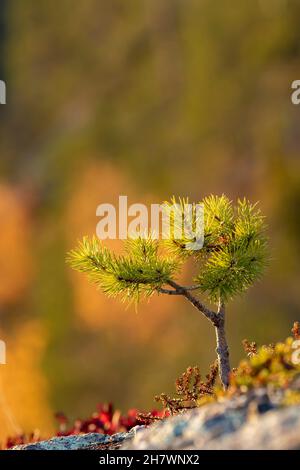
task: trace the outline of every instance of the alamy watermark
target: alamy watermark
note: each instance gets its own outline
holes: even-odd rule
[[[0,364],[6,364],[6,343],[2,340],[0,340]]]
[[[2,80],[0,80],[0,104],[6,104],[6,83]]]
[[[300,80],[294,80],[291,85],[291,88],[294,90],[291,95],[291,100],[294,105],[299,105],[300,103]]]
[[[106,203],[99,205],[96,210],[96,215],[101,218],[97,225],[96,230],[98,238],[102,240],[109,239],[122,239],[142,237],[142,238],[150,236],[154,239],[162,238],[167,239],[184,240],[186,250],[198,250],[203,247],[204,239],[204,209],[202,203],[196,204],[192,204],[184,202],[169,204],[151,204],[150,211],[146,205],[141,203],[135,203],[128,206],[128,197],[122,194],[119,198],[119,205],[118,210],[114,205]]]

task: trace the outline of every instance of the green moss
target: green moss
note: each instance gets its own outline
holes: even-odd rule
[[[240,392],[244,393],[250,389],[259,387],[288,388],[295,376],[300,373],[300,365],[295,363],[292,357],[295,350],[293,347],[294,339],[289,336],[284,342],[280,342],[272,346],[263,346],[258,349],[256,354],[249,358],[241,361],[237,369],[232,372],[230,379],[230,386],[228,392],[230,394]]]

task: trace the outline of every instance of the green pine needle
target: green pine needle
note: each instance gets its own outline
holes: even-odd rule
[[[149,238],[145,238],[129,239],[126,244],[126,254],[121,256],[117,256],[109,252],[97,238],[88,239],[86,236],[79,244],[77,249],[71,251],[67,256],[67,260],[73,269],[87,274],[90,281],[94,284],[110,297],[114,297],[121,296],[122,301],[134,302],[138,302],[142,296],[149,297],[171,278],[177,268],[177,262],[168,258],[163,258],[158,255],[158,242]]]
[[[268,260],[266,229],[264,218],[256,204],[252,204],[245,199],[238,201],[236,208],[226,196],[209,196],[203,200],[204,212],[204,244],[201,249],[189,250],[188,243],[192,241],[188,234],[176,239],[174,235],[176,226],[180,222],[188,199],[172,199],[170,203],[165,203],[166,213],[170,215],[171,227],[169,239],[160,241],[154,239],[150,236],[146,238],[131,238],[126,241],[124,255],[118,256],[112,253],[96,238],[84,238],[77,247],[68,254],[68,262],[75,270],[85,273],[94,284],[110,297],[120,296],[123,301],[138,302],[141,297],[149,297],[173,280],[186,257],[193,257],[200,273],[194,278],[200,289],[214,302],[221,300],[225,302],[236,295],[243,292],[262,276]],[[192,204],[191,214],[192,229],[196,226],[196,213]],[[160,245],[165,247],[171,256],[160,253]],[[170,209],[175,207],[175,213]]]

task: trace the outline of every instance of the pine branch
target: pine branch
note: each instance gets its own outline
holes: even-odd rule
[[[184,296],[191,303],[208,319],[214,324],[212,325],[218,325],[219,321],[219,318],[217,314],[208,308],[198,299],[193,296],[187,289],[182,286],[181,286],[174,281],[169,279],[168,283],[178,294]]]
[[[162,288],[158,289],[158,292],[169,295],[182,295],[182,292],[177,290],[171,289],[173,290]],[[196,285],[192,286],[180,286],[181,288],[187,291],[192,291],[201,289],[200,288],[200,286]]]
[[[109,296],[114,297],[120,295],[123,301],[135,302],[139,301],[141,296],[150,296],[158,289],[168,282],[169,279],[177,268],[178,264],[176,261],[166,258],[162,258],[158,256],[157,240],[143,239],[130,240],[126,246],[126,255],[122,256],[117,256],[110,253],[102,244],[98,239],[94,238],[90,240],[85,237],[76,250],[71,251],[68,255],[67,260],[75,270],[86,273],[91,281],[95,284]]]
[[[200,273],[195,280],[201,287],[202,291],[207,293],[212,301],[217,302],[220,297],[225,301],[244,291],[256,281],[260,279],[267,263],[267,238],[265,234],[265,228],[264,219],[256,206],[245,200],[239,201],[235,213],[231,207],[231,203],[224,197],[220,199],[218,208],[218,199],[211,197],[206,202],[207,212],[205,245],[202,254],[205,260]]]

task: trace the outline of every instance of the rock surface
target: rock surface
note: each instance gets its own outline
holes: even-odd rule
[[[123,449],[144,450],[157,449],[161,450],[170,449],[190,449],[215,450],[230,449],[234,450],[259,449],[300,449],[300,406],[292,406],[284,408],[277,407],[277,398],[269,396],[265,390],[259,390],[250,395],[237,397],[231,400],[227,400],[222,403],[211,404],[190,411],[184,414],[167,419],[137,433],[135,437],[122,446]]]
[[[94,433],[53,438],[49,440],[15,447],[14,450],[61,450],[88,449],[92,450],[103,449],[149,450],[154,449],[162,450],[167,449],[198,449],[202,450],[239,449],[300,449],[300,406],[280,407],[279,403],[281,399],[280,393],[272,393],[263,388],[250,393],[203,406],[180,415],[174,416],[158,422],[148,427],[137,426],[127,433],[121,433],[110,436]]]
[[[126,440],[134,438],[136,431],[134,427],[129,433],[119,433],[112,436],[96,433],[92,433],[59,437],[55,437],[51,439],[34,443],[16,446],[11,450],[86,450],[117,449]]]

